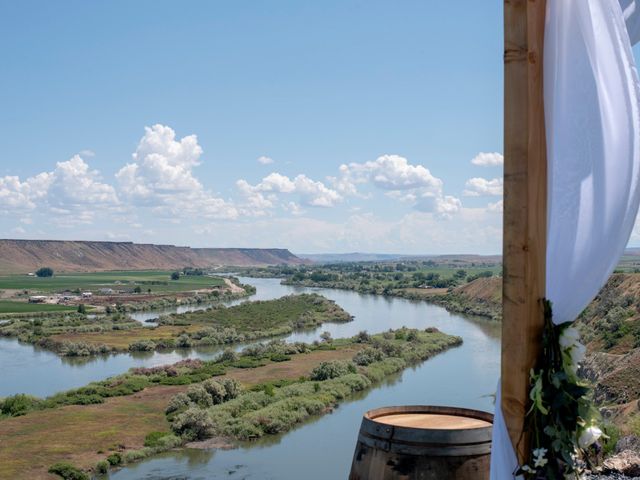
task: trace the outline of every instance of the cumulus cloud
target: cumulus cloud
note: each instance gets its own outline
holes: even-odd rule
[[[64,162],[58,162],[55,169],[50,176],[51,181],[49,187],[47,198],[49,203],[64,208],[71,206],[79,207],[89,205],[114,205],[118,203],[118,199],[115,189],[111,185],[101,182],[99,172],[90,169],[87,163],[78,154]]]
[[[502,166],[504,162],[504,159],[502,154],[496,152],[490,153],[481,152],[471,160],[472,165],[489,167],[496,166]]]
[[[462,202],[456,197],[448,195],[440,195],[436,196],[430,195],[425,195],[418,200],[416,204],[417,209],[423,212],[428,212],[437,214],[441,218],[450,218],[462,209]]]
[[[501,196],[503,193],[503,179],[501,178],[487,179],[479,177],[475,177],[468,180],[465,185],[464,196]]]
[[[264,155],[257,158],[257,162],[263,165],[267,165],[275,163],[274,162],[274,161],[271,157],[265,156]]]
[[[443,193],[443,181],[435,176],[423,165],[409,163],[407,159],[398,155],[382,155],[375,160],[362,163],[356,163],[344,164],[340,166],[339,177],[328,177],[335,189],[346,196],[359,195],[357,185],[369,183],[378,188],[387,191],[384,195],[402,202],[412,204],[417,210],[436,213],[440,218],[449,218],[462,208],[461,201],[455,197]]]
[[[10,176],[0,177],[0,210],[23,212],[39,208],[55,215],[62,215],[73,216],[79,219],[86,218],[88,209],[118,205],[118,198],[113,187],[101,181],[99,173],[90,169],[88,164],[79,155],[75,155],[70,160],[57,163],[53,171],[41,173],[22,181],[16,176]]]
[[[27,210],[34,209],[38,200],[46,196],[51,180],[51,173],[43,172],[22,182],[18,176],[10,176],[0,177],[0,208],[6,209]]]
[[[398,155],[382,155],[375,160],[362,163],[352,163],[340,166],[340,177],[333,179],[334,183],[345,192],[356,192],[356,184],[370,182],[379,188],[389,190],[425,189],[433,192],[440,191],[443,185],[442,180],[433,176],[429,170],[423,166],[410,164],[407,159]]]
[[[260,198],[263,193],[280,194],[298,194],[300,201],[303,205],[319,207],[333,207],[343,199],[342,195],[319,181],[315,181],[303,174],[301,174],[292,179],[284,175],[274,172],[265,177],[257,185],[252,185],[243,179],[239,180],[236,184],[241,193],[248,199]],[[276,197],[272,196],[266,199],[273,203]]]
[[[193,169],[200,164],[200,158],[203,152],[195,135],[186,136],[178,140],[174,130],[167,126],[157,124],[151,127],[145,127],[145,133],[132,156],[133,162],[122,167],[116,175],[123,196],[136,205],[154,207],[159,214],[184,215],[199,215],[207,217],[232,219],[238,217],[238,211],[233,204],[214,195],[205,189],[201,182],[194,176]]]

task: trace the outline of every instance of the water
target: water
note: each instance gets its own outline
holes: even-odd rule
[[[0,337],[0,397],[21,393],[26,393],[40,397],[46,397],[57,392],[79,387],[91,382],[122,373],[133,367],[149,367],[172,363],[188,358],[214,359],[226,346],[211,346],[160,352],[142,352],[86,357],[61,357],[49,351],[30,345],[21,343],[14,339]],[[300,291],[297,287],[280,286],[278,279],[257,279],[241,278],[242,283],[252,283],[260,286],[257,293],[250,300],[268,300]],[[133,313],[132,317],[142,322],[147,319],[156,318],[160,315],[208,308],[210,304],[178,306],[159,310]],[[231,306],[249,300],[244,298],[227,302]],[[236,347],[242,348],[243,344]]]
[[[183,450],[179,452],[170,452],[111,474],[111,480],[226,479],[290,479],[321,480],[346,478],[363,412],[381,406],[415,404],[441,404],[487,410],[494,410],[491,396],[495,391],[499,370],[500,345],[498,324],[451,314],[442,308],[421,302],[361,294],[347,291],[283,286],[275,279],[257,279],[241,278],[242,283],[251,283],[257,287],[257,293],[252,299],[270,299],[293,293],[315,292],[332,299],[356,317],[353,322],[342,324],[327,324],[312,332],[297,332],[286,337],[291,341],[313,341],[324,331],[328,331],[336,338],[354,335],[363,329],[373,333],[403,326],[423,328],[432,325],[447,333],[458,335],[464,339],[463,346],[449,350],[414,368],[407,370],[374,389],[340,405],[334,413],[309,421],[287,434],[244,444],[236,450],[217,451]],[[143,356],[117,355],[76,363],[10,340],[0,340],[0,364],[3,368],[0,395],[22,391],[55,391],[77,386],[124,371],[132,366],[168,363],[184,358],[211,358],[221,349],[180,351],[168,353],[150,353]]]

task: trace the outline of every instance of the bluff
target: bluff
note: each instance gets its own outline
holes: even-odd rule
[[[74,272],[116,270],[177,269],[187,266],[205,268],[221,266],[262,266],[284,264],[300,264],[306,262],[285,249],[231,248],[194,248],[170,245],[140,244],[128,242],[76,241],[35,240],[17,240],[5,239],[0,241],[0,274],[32,272],[42,266],[48,266],[57,271]]]

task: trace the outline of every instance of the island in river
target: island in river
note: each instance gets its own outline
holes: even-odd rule
[[[190,441],[220,436],[225,443],[284,432],[308,417],[326,413],[338,403],[392,374],[461,343],[462,339],[431,329],[424,331],[406,328],[375,335],[363,333],[349,339],[332,339],[328,337],[315,344],[272,342],[247,348],[239,354],[229,351],[212,361],[187,360],[171,366],[135,369],[125,374],[42,400],[14,396],[4,400],[2,409],[13,417],[0,420],[0,434],[3,444],[0,454],[0,478],[48,478],[50,468],[61,476],[76,475],[79,479],[87,472],[102,472],[110,468],[133,462]]]

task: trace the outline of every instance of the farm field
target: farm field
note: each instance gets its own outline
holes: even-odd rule
[[[68,305],[48,304],[41,304],[4,300],[0,300],[0,313],[21,313],[44,312],[76,311],[77,307]]]
[[[37,292],[50,293],[68,290],[84,290],[93,291],[103,288],[122,288],[139,286],[144,290],[150,289],[155,293],[170,293],[224,286],[224,278],[202,275],[182,275],[179,280],[171,280],[171,270],[146,270],[144,271],[116,271],[85,273],[61,273],[48,278],[41,278],[22,274],[4,275],[0,276],[0,290],[27,290],[31,293]]]

